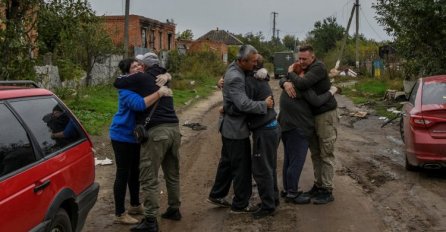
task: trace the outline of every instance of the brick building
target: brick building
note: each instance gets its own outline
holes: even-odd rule
[[[165,23],[152,19],[136,15],[129,15],[129,48],[136,53],[141,54],[150,50],[158,53],[162,51],[172,50],[175,49],[175,31],[176,25],[169,20]],[[104,16],[107,29],[113,41],[116,46],[122,46],[124,42],[124,30],[125,16]]]

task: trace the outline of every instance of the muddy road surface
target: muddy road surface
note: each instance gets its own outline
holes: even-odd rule
[[[181,196],[182,202],[181,211],[183,218],[178,222],[159,219],[160,230],[165,232],[198,231],[217,231],[224,232],[241,231],[245,232],[258,231],[363,231],[446,231],[446,171],[407,172],[404,167],[404,157],[397,122],[389,124],[385,128],[380,127],[383,122],[371,109],[355,107],[348,98],[337,94],[341,123],[338,129],[338,140],[336,144],[336,169],[334,197],[335,201],[326,205],[299,205],[289,204],[282,201],[274,216],[258,220],[253,220],[250,214],[231,214],[228,209],[218,208],[206,202],[215,174],[220,155],[221,139],[217,129],[218,107],[221,102],[221,92],[217,91],[214,95],[178,113],[181,125],[188,123],[199,123],[206,126],[206,130],[193,130],[188,127],[180,126],[182,134],[181,161]],[[113,188],[115,165],[96,166],[96,180],[101,186],[98,200],[89,215],[83,231],[129,231],[131,226],[113,224],[114,213]],[[102,136],[92,137],[98,151],[97,158],[102,159],[107,158],[114,159],[107,132]],[[299,185],[302,190],[308,190],[312,185],[313,179],[311,159],[308,154],[303,174]],[[163,177],[161,173],[161,213],[166,209],[166,194]],[[281,165],[283,161],[283,149],[280,145],[278,153],[278,170],[279,188],[281,188]],[[278,100],[280,91],[277,80],[271,80],[271,85]],[[349,115],[358,111],[368,111],[368,116],[362,119]],[[252,202],[259,202],[254,184]]]

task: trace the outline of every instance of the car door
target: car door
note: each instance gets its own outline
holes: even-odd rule
[[[43,163],[31,141],[31,137],[7,105],[0,103],[0,132],[0,197],[0,231],[28,231],[40,222],[46,209],[43,207],[51,198],[52,193],[45,190],[47,183],[39,177],[42,177],[41,165]]]

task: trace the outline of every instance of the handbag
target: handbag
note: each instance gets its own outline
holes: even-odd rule
[[[150,121],[151,117],[153,114],[157,106],[159,101],[157,101],[146,119],[145,118],[144,124],[137,124],[134,129],[133,132],[134,135],[138,143],[142,144],[148,141],[149,137],[148,131],[146,127]]]

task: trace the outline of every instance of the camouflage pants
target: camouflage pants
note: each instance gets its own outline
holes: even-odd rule
[[[339,121],[337,109],[335,109],[315,116],[315,132],[313,136],[310,140],[309,148],[310,148],[314,171],[315,185],[319,187],[325,188],[329,190],[333,190],[333,182],[335,161],[334,150],[334,145],[337,138],[337,128]]]

